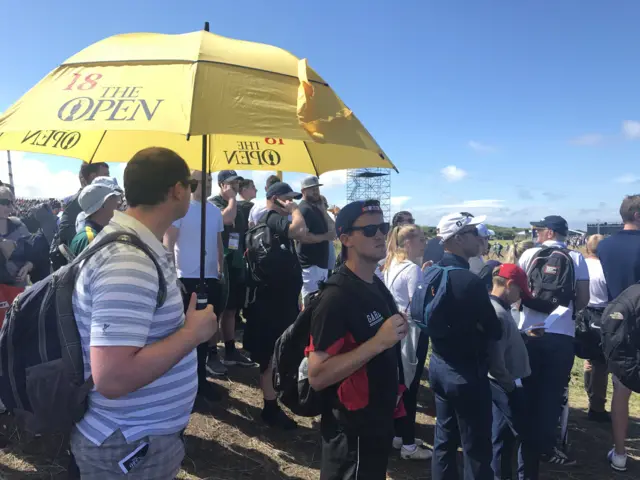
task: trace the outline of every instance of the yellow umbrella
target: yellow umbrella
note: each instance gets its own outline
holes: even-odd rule
[[[207,23],[204,31],[178,35],[139,33],[113,36],[87,47],[55,69],[0,116],[0,149],[59,155],[91,161],[126,162],[138,150],[151,146],[165,146],[179,153],[192,168],[207,171],[232,169],[296,171],[320,174],[329,170],[370,167],[395,168],[369,133],[321,77],[302,60],[283,50],[272,46],[230,39],[209,33]],[[204,247],[205,229],[205,208],[203,203],[201,241]],[[204,276],[204,251],[201,247],[201,280]]]
[[[360,122],[319,75],[309,68],[306,62],[277,47],[226,38],[204,31],[179,35],[142,33],[119,35],[102,40],[71,57],[37,84],[0,117],[0,149],[68,156],[88,161],[126,162],[136,151],[149,146],[165,146],[181,154],[193,168],[200,169],[202,145],[194,136],[209,135],[209,147],[205,159],[209,169],[283,170],[318,174],[337,169],[371,167],[394,168],[382,150]]]

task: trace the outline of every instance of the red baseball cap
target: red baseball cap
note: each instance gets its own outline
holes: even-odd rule
[[[520,288],[522,292],[522,296],[526,298],[531,298],[533,297],[528,285],[528,280],[526,272],[521,268],[514,264],[502,264],[499,268],[498,272],[494,275],[507,279],[513,280],[516,285]]]

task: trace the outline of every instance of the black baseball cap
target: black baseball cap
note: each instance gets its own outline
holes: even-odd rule
[[[529,222],[533,227],[540,228],[546,228],[560,234],[564,236],[568,234],[568,230],[569,230],[567,221],[563,217],[556,215],[552,215],[544,218],[543,220],[535,222]]]
[[[239,176],[236,171],[232,170],[223,170],[218,173],[218,184],[227,183],[235,181],[243,180],[243,177]]]
[[[348,233],[351,229],[358,218],[363,215],[369,213],[384,213],[377,200],[366,200],[362,201],[357,201],[350,203],[340,210],[336,219],[335,226],[337,235],[339,236],[344,233]]]
[[[294,192],[292,188],[286,183],[282,182],[277,182],[269,187],[266,193],[266,198],[279,197],[285,197],[297,200],[301,198],[302,194],[298,192]]]

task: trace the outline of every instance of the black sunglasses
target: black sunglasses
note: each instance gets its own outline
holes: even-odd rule
[[[197,189],[200,182],[198,180],[194,179],[188,179],[184,181],[182,181],[183,185],[188,186],[190,187],[191,193],[195,193]]]
[[[7,199],[0,199],[0,205],[5,206],[11,206],[14,204],[13,200]]]
[[[370,238],[374,237],[379,230],[383,235],[387,235],[390,229],[390,224],[387,222],[383,222],[385,223],[368,225],[361,227],[354,226],[349,229],[349,231],[361,231],[365,237]]]

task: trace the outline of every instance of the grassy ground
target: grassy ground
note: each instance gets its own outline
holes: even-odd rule
[[[258,371],[254,369],[233,369],[229,380],[215,382],[228,394],[224,400],[211,408],[194,413],[186,433],[187,453],[179,478],[183,480],[212,479],[220,480],[261,479],[317,479],[320,459],[319,433],[316,424],[310,419],[298,419],[302,427],[293,433],[272,432],[260,423],[261,394],[258,389]],[[633,417],[629,434],[629,449],[633,459],[626,474],[612,474],[604,457],[611,444],[610,428],[586,421],[587,400],[582,387],[582,362],[577,360],[572,374],[570,400],[572,410],[570,417],[570,438],[572,454],[578,459],[580,465],[572,468],[544,467],[542,478],[549,479],[595,480],[640,478],[640,397],[636,394],[632,399],[631,413]],[[34,438],[16,429],[11,416],[1,415],[0,423],[0,478],[13,479],[66,479],[67,456],[64,439],[59,436]],[[415,480],[431,478],[428,464],[402,462],[394,452],[390,462],[388,478],[396,480]],[[431,408],[432,400],[425,383],[424,387],[419,398],[418,437],[432,444],[434,418],[425,414]]]

